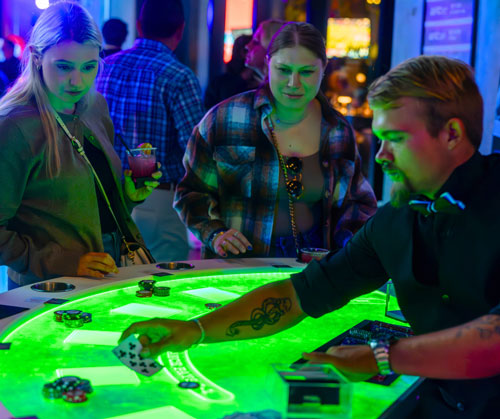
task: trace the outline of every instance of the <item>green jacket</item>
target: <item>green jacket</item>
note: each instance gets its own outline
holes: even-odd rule
[[[103,252],[103,247],[95,183],[91,170],[73,148],[70,141],[59,127],[59,146],[61,160],[61,174],[51,179],[46,173],[47,157],[47,145],[38,110],[34,103],[18,107],[7,115],[0,117],[0,171],[1,175],[0,198],[0,264],[9,266],[9,277],[20,285],[24,285],[59,276],[76,276],[79,258],[87,252]],[[120,198],[111,204],[129,241],[135,240],[143,244],[139,231],[129,215],[134,203],[126,198],[121,181],[121,162],[113,148],[114,130],[105,99],[98,92],[95,96],[79,102],[74,115],[60,114],[70,132],[80,140],[90,141],[104,152],[112,170]]]

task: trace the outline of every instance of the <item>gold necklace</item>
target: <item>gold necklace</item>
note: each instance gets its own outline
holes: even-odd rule
[[[300,249],[298,239],[298,231],[296,223],[295,214],[294,201],[288,189],[289,188],[285,188],[287,191],[289,205],[289,209],[291,224],[292,232],[294,239],[295,247],[298,261],[300,259]],[[273,125],[271,120],[271,125],[267,120],[268,127],[270,131],[272,140],[276,150],[285,181],[285,186],[288,182],[288,175],[286,166],[284,160],[283,156],[280,151],[278,145],[275,135]]]

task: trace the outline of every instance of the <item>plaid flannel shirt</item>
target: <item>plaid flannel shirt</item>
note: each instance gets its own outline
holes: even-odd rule
[[[235,96],[219,104],[210,110],[195,129],[189,141],[184,158],[186,174],[177,187],[174,206],[190,230],[207,246],[211,233],[220,228],[233,228],[242,232],[254,246],[251,256],[267,256],[270,249],[277,197],[280,165],[277,154],[272,142],[266,119],[272,110],[270,100],[264,88]],[[324,184],[323,214],[328,214],[324,218],[324,239],[330,249],[341,248],[376,210],[376,200],[370,185],[361,174],[360,161],[351,127],[343,117],[330,108],[337,116],[338,125],[332,126],[322,118],[320,153]]]
[[[162,165],[163,181],[167,182],[171,181],[176,182],[184,175],[182,160],[187,143],[194,127],[201,119],[204,113],[199,82],[193,72],[187,67],[180,63],[168,47],[157,41],[142,38],[136,40],[132,48],[107,57],[97,80],[97,88],[107,100],[116,132],[121,134],[131,148],[136,147],[141,143],[148,142],[157,148],[157,159]],[[115,148],[122,161],[127,164],[126,151],[120,140],[115,139]]]

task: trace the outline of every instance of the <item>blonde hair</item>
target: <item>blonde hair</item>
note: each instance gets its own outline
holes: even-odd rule
[[[70,1],[61,1],[51,5],[41,14],[33,28],[22,58],[22,72],[12,87],[0,101],[0,115],[4,116],[19,106],[27,105],[34,98],[39,112],[43,130],[47,141],[47,171],[49,176],[53,177],[59,175],[61,164],[61,158],[58,148],[58,133],[57,124],[54,117],[54,110],[49,101],[46,91],[41,71],[37,63],[48,49],[64,41],[73,41],[102,48],[102,38],[99,29],[88,12],[78,4]]]
[[[474,80],[472,69],[462,61],[441,56],[419,56],[407,60],[392,69],[384,75],[375,80],[369,88],[368,101],[372,108],[390,109],[398,106],[397,101],[404,97],[416,98],[422,105],[428,133],[435,137],[449,119],[456,117],[463,122],[469,141],[477,149],[481,143],[483,124],[483,101],[477,85]]]

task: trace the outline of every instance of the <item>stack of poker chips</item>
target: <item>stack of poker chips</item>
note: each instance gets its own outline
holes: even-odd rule
[[[54,318],[56,322],[64,322],[67,327],[72,328],[82,327],[84,323],[88,323],[92,321],[92,317],[91,313],[83,312],[80,310],[59,310],[54,312]]]
[[[165,286],[154,286],[153,290],[153,294],[156,296],[162,297],[165,296],[169,296],[170,294],[170,288]]]
[[[62,399],[68,402],[75,403],[80,403],[87,400],[87,394],[93,393],[93,389],[89,380],[84,379],[74,376],[64,376],[50,383],[45,384],[42,390],[43,396],[47,399]]]
[[[136,296],[142,298],[148,297],[152,297],[153,295],[161,297],[168,296],[170,295],[170,287],[158,286],[154,284],[158,281],[154,280],[141,280],[138,284],[140,289],[136,292]]]

